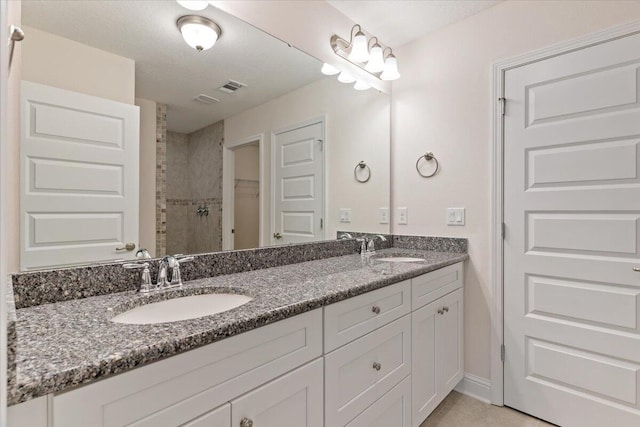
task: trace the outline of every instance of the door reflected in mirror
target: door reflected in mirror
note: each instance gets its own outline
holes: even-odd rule
[[[176,25],[179,18],[192,13],[173,1],[31,1],[21,3],[25,37],[22,45],[21,142],[21,269],[37,269],[135,258],[142,247],[154,257],[178,253],[198,253],[334,239],[339,231],[389,233],[388,212],[390,196],[390,97],[375,90],[360,91],[321,73],[322,63],[311,56],[212,6],[196,13],[220,26],[221,35],[211,48],[199,51],[186,43]],[[370,168],[370,180],[359,183],[353,171],[362,160]]]

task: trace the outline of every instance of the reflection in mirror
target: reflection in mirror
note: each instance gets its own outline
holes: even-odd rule
[[[374,90],[359,91],[321,73],[322,62],[211,6],[197,13],[183,8],[175,1],[23,1],[23,24],[27,36],[22,45],[21,228],[21,268],[32,269],[133,258],[142,247],[155,257],[178,253],[198,253],[337,238],[338,230],[388,234],[390,109],[388,96]],[[220,37],[211,48],[200,52],[186,43],[176,25],[180,17],[195,13],[212,21],[220,27]],[[362,183],[358,163],[365,161],[371,178]]]

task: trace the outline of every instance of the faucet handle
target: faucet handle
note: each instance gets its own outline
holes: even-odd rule
[[[367,252],[372,253],[376,252],[375,251],[375,242],[374,244],[375,238],[369,238],[367,244]]]
[[[149,263],[144,262],[142,263],[127,263],[123,264],[123,268],[128,269],[142,269],[141,278],[139,285],[136,290],[137,292],[142,293],[148,293],[152,290],[153,286],[150,272],[149,267]]]
[[[186,262],[190,262],[195,260],[195,257],[191,256],[185,256],[180,254],[175,256],[178,265]]]

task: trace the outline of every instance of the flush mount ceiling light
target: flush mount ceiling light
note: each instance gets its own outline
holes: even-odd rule
[[[190,10],[197,11],[203,10],[209,5],[208,1],[204,0],[176,0],[178,4],[179,4],[183,7]]]
[[[209,19],[201,16],[193,15],[187,15],[178,19],[177,26],[181,33],[186,43],[193,48],[200,52],[211,48],[216,42],[221,35],[221,28],[215,23]]]
[[[393,54],[391,48],[380,43],[377,37],[373,36],[367,40],[367,36],[360,25],[356,23],[351,30],[351,37],[348,41],[335,34],[330,38],[330,44],[335,54],[377,78],[383,80],[388,81],[397,80],[400,76],[397,65],[397,59]]]

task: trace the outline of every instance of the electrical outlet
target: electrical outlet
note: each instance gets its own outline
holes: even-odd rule
[[[350,208],[340,208],[339,213],[340,211],[340,222],[343,223],[350,223],[352,219],[352,212]]]
[[[379,223],[382,224],[389,224],[389,208],[385,207],[381,208],[379,208]]]
[[[465,226],[465,208],[447,208],[447,225],[458,226]]]
[[[401,225],[407,225],[408,223],[408,208],[404,207],[399,207],[398,210],[398,219],[397,223]]]

